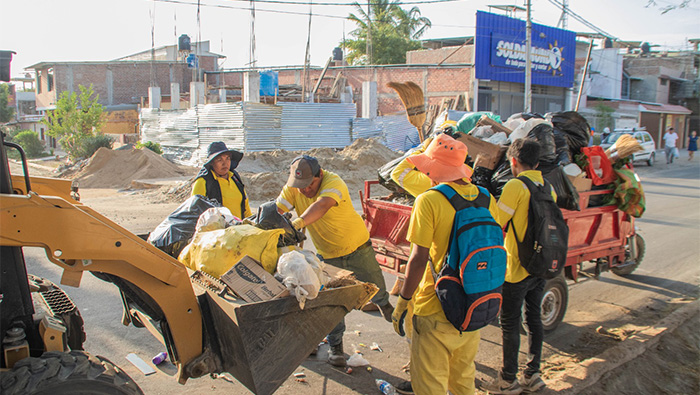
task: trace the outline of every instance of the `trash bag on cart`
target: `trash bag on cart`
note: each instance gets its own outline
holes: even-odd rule
[[[506,183],[514,177],[511,171],[510,165],[510,161],[504,159],[497,167],[493,174],[491,178],[491,185],[489,191],[493,194],[494,198],[498,199],[499,198]]]
[[[567,111],[563,112],[557,112],[548,115],[555,129],[557,129],[562,132],[566,137],[571,157],[573,158],[580,153],[583,147],[587,147],[591,131],[590,126],[585,118],[575,111]]]
[[[579,196],[578,192],[564,171],[562,165],[541,165],[537,168],[542,172],[543,177],[552,185],[557,196],[557,206],[563,209],[580,211],[579,200]]]
[[[380,184],[389,190],[393,192],[406,192],[397,184],[391,178],[391,174],[396,167],[405,159],[409,156],[413,154],[421,146],[414,148],[407,151],[400,157],[388,162],[379,169],[378,170],[378,180]]]
[[[211,208],[222,207],[216,200],[211,200],[201,195],[193,195],[184,202],[152,231],[148,238],[148,242],[170,255],[174,257],[178,256],[183,248],[189,243],[195,233],[198,220],[201,214]]]
[[[251,218],[258,227],[265,230],[280,229],[284,230],[278,241],[278,247],[282,247],[296,245],[307,238],[305,234],[295,229],[287,216],[279,213],[275,201],[269,201],[260,206],[256,214]]]
[[[528,134],[527,137],[535,139],[540,144],[540,154],[539,159],[540,165],[545,164],[555,164],[557,159],[556,148],[552,125],[548,123],[541,123],[532,128]]]

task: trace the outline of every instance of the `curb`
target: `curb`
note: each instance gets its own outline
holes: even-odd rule
[[[674,330],[700,310],[700,300],[697,299],[677,309],[654,325],[633,335],[617,346],[611,348],[595,357],[584,360],[574,366],[567,367],[560,375],[555,375],[547,379],[548,386],[541,394],[557,393],[562,394],[578,394],[599,381],[603,375],[638,357],[650,348],[657,344],[664,333]]]

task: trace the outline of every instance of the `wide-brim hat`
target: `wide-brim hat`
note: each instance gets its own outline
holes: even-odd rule
[[[208,150],[206,162],[205,161],[204,166],[210,165],[211,161],[215,158],[221,154],[226,153],[231,153],[231,169],[235,169],[237,167],[243,156],[243,153],[232,149],[228,149],[225,143],[221,141],[216,141],[218,142],[213,142],[209,145]]]
[[[471,179],[473,171],[465,162],[468,152],[467,146],[463,143],[445,134],[441,134],[434,138],[425,151],[421,154],[410,156],[406,159],[420,171],[425,174],[432,180],[436,182],[447,182],[462,179]]]

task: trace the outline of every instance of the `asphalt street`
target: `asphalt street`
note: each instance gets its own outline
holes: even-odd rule
[[[646,254],[640,267],[628,277],[620,277],[608,272],[595,279],[586,276],[576,284],[569,282],[569,301],[567,313],[560,327],[545,338],[544,367],[555,367],[561,360],[583,360],[599,354],[615,344],[614,340],[598,335],[595,327],[616,328],[627,326],[642,327],[652,325],[680,306],[698,298],[700,279],[700,163],[682,160],[668,166],[659,160],[653,168],[641,163],[637,169],[646,194],[647,212],[636,223],[646,242]],[[123,368],[141,387],[146,394],[224,394],[247,394],[248,390],[229,376],[192,379],[183,387],[174,379],[175,368],[167,362],[159,367],[154,375],[145,376],[124,358],[131,352],[148,361],[165,348],[144,329],[121,325],[121,301],[117,288],[90,275],[84,275],[80,288],[63,287],[79,307],[84,318],[87,337],[85,347],[89,352],[106,357]],[[393,332],[391,324],[383,320],[377,312],[368,313],[354,311],[347,316],[347,329],[344,340],[348,354],[358,349],[373,366],[372,372],[358,368],[350,375],[330,367],[324,360],[326,347],[322,347],[317,357],[307,359],[296,371],[306,373],[306,383],[296,382],[292,376],[278,389],[277,394],[378,394],[373,378],[382,378],[394,383],[409,378],[402,368],[409,358],[407,343]],[[501,361],[500,330],[493,325],[482,330],[482,339],[477,356],[477,385],[495,375]],[[46,259],[43,250],[26,247],[25,255],[29,272],[60,283],[61,270]],[[383,351],[370,351],[369,346],[376,341]],[[394,276],[384,274],[390,289]]]

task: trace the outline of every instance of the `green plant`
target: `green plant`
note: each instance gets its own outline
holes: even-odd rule
[[[350,14],[348,18],[358,26],[349,35],[353,38],[342,41],[341,46],[349,50],[347,57],[348,62],[352,64],[368,64],[370,60],[367,55],[367,46],[368,40],[371,47],[370,52],[372,64],[394,64],[405,63],[407,51],[418,49],[422,46],[418,40],[431,26],[431,21],[427,18],[422,16],[418,7],[414,7],[409,10],[402,9],[398,0],[378,0],[369,7],[369,12],[358,2],[353,3],[357,14]]]
[[[109,136],[101,134],[94,136],[89,136],[83,139],[79,145],[79,149],[76,153],[78,158],[89,158],[100,148],[104,147],[112,150],[113,141]]]
[[[9,106],[8,107],[9,100],[10,88],[8,84],[0,84],[0,123],[6,123],[12,120],[14,113],[14,108]]]
[[[72,159],[88,157],[84,153],[90,151],[89,147],[83,146],[89,138],[101,135],[100,128],[103,122],[103,107],[98,103],[99,95],[95,95],[92,86],[86,87],[79,85],[80,94],[65,91],[61,93],[60,97],[56,104],[56,109],[48,112],[46,117],[41,122],[48,126],[47,134],[57,139]]]
[[[155,142],[149,141],[143,142],[139,141],[135,146],[137,149],[141,149],[145,148],[149,149],[157,154],[162,155],[163,152],[160,144]]]
[[[43,152],[44,147],[37,133],[29,130],[25,130],[20,132],[14,136],[13,141],[20,145],[26,153],[28,157],[32,158],[40,156]]]
[[[595,106],[596,127],[598,131],[602,131],[606,127],[610,128],[611,130],[614,129],[614,119],[612,115],[616,110],[604,104],[600,103]]]

